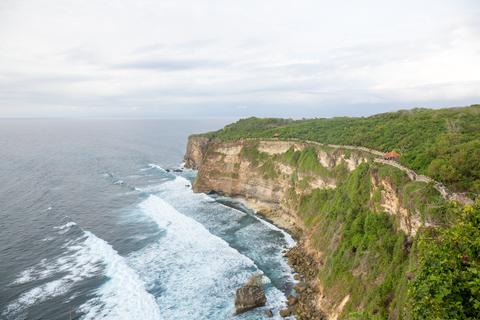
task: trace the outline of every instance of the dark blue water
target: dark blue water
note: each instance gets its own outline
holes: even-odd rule
[[[196,173],[190,170],[172,171],[181,164],[187,136],[192,133],[218,129],[229,121],[221,120],[0,120],[0,319],[264,319],[266,309],[281,309],[293,282],[291,271],[281,254],[292,239],[284,232],[260,219],[246,208],[235,209],[228,205],[229,199],[217,200],[203,194],[194,194],[190,188]],[[267,293],[267,306],[240,316],[233,316],[234,291],[256,272],[262,273]]]

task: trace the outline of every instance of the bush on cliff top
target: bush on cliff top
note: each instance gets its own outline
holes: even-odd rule
[[[416,277],[409,293],[412,309],[413,319],[423,320],[432,319],[480,319],[480,202],[475,206],[468,206],[463,209],[460,222],[445,229],[433,229],[421,235],[419,243],[420,253],[420,259]]]
[[[431,110],[432,109],[416,109],[380,114],[368,117],[356,118],[344,117],[325,119],[295,120],[247,118],[227,126],[221,130],[206,134],[210,137],[214,137],[223,140],[232,140],[249,137],[256,138],[276,138],[285,139],[294,138],[317,141],[323,143],[362,146],[382,151],[396,150],[401,153],[401,163],[421,173],[428,174],[457,191],[468,191],[480,194],[480,104],[469,107]]]

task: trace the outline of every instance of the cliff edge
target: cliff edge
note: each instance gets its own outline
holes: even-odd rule
[[[478,173],[480,152],[480,106],[434,110],[423,109],[407,110],[361,118],[309,119],[297,120],[248,118],[240,120],[217,131],[190,137],[185,158],[186,166],[199,170],[193,187],[196,192],[216,192],[241,199],[260,214],[297,236],[299,245],[286,254],[290,263],[302,276],[302,282],[295,288],[299,296],[298,302],[288,308],[284,314],[295,313],[297,319],[413,319],[480,318],[479,282],[480,262],[478,238],[480,234],[480,177]],[[386,151],[396,156],[393,160],[386,156]]]
[[[352,313],[371,308],[374,315],[378,313],[388,318],[397,319],[404,310],[401,302],[405,299],[411,248],[417,233],[420,229],[434,226],[443,222],[439,213],[448,203],[431,183],[413,180],[403,171],[387,164],[375,162],[376,156],[367,150],[354,150],[340,146],[324,146],[306,141],[284,141],[268,139],[243,139],[236,141],[224,142],[201,136],[190,136],[185,157],[186,166],[199,170],[193,187],[196,192],[216,192],[241,199],[258,212],[278,225],[291,231],[299,237],[299,253],[292,252],[290,261],[299,271],[310,275],[307,285],[310,291],[309,300],[303,304],[320,310],[327,319],[343,318]],[[297,319],[308,319],[312,311],[297,312]],[[378,302],[378,293],[384,296]],[[304,261],[303,254],[309,257]]]

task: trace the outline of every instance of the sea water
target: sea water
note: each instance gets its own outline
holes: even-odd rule
[[[197,173],[191,169],[171,170],[180,167],[188,134],[221,128],[229,120],[40,120],[0,120],[0,319],[264,319],[266,310],[273,310],[276,318],[293,286],[293,272],[286,262],[282,252],[295,243],[288,233],[261,219],[253,212],[233,199],[194,193],[191,187]],[[234,314],[235,290],[256,273],[261,273],[267,297],[267,306],[239,315]]]

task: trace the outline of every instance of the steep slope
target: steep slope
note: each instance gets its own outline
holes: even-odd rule
[[[298,319],[480,319],[480,240],[480,200],[474,204],[480,190],[480,105],[470,107],[434,110],[420,109],[383,114],[365,118],[344,118],[304,120],[264,119],[253,118],[241,120],[218,131],[189,137],[185,160],[188,167],[199,169],[194,189],[203,192],[213,191],[240,198],[278,225],[290,230],[299,237],[299,245],[288,253],[289,261],[304,277],[305,283],[297,289],[301,293],[299,302],[294,308]],[[383,152],[396,149],[401,155],[399,162],[382,159]]]
[[[449,216],[449,204],[431,184],[412,180],[403,172],[394,167],[373,161],[376,156],[367,151],[327,147],[301,141],[241,140],[233,142],[207,141],[203,136],[191,136],[185,160],[188,165],[199,170],[194,189],[201,192],[215,191],[243,199],[252,207],[277,224],[299,235],[302,252],[309,254],[312,262],[308,271],[314,275],[310,284],[314,305],[332,319],[337,316],[344,317],[360,310],[368,320],[373,317],[398,319],[406,316],[405,311],[407,273],[414,257],[412,247],[417,232],[423,228],[445,223]],[[300,312],[296,317],[303,319]]]

